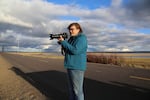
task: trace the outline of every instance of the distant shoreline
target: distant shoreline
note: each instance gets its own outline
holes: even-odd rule
[[[89,53],[150,53],[150,51],[100,51],[98,52],[86,52]],[[61,53],[59,52],[28,52],[18,51],[21,53]],[[18,52],[16,51],[5,51],[8,52]],[[2,53],[1,51],[0,53]]]
[[[121,51],[115,51],[117,52],[113,51],[108,52],[110,51],[101,51],[99,52],[87,52],[90,53],[150,53],[150,51],[125,51],[127,52]]]

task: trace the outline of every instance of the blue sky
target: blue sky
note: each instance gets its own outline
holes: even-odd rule
[[[150,29],[137,29],[137,32],[148,34],[150,34]]]
[[[103,7],[107,7],[111,6],[112,2],[112,0],[87,0],[89,1],[85,0],[46,0],[49,2],[62,5],[72,5],[79,6],[79,7],[92,10],[97,9]],[[69,20],[67,19],[76,21],[80,20],[80,18],[76,16],[71,16],[72,15],[68,16],[60,16],[59,18],[63,20]],[[136,3],[137,4],[142,3],[140,1],[136,0],[131,0],[133,1],[129,0],[122,0],[121,6],[122,5],[126,5],[131,3],[135,4],[135,3],[133,3],[137,1],[139,3]],[[150,34],[150,29],[148,28],[143,28],[139,29],[136,29],[137,32],[145,33],[146,34]],[[123,28],[122,25],[120,25],[116,24],[117,27],[119,28]],[[145,1],[147,0],[143,0]]]
[[[150,12],[149,14],[150,8],[150,0],[0,0],[0,45],[8,45],[7,50],[17,51],[15,50],[26,51],[60,51],[60,47],[57,43],[57,40],[49,41],[49,33],[53,33],[68,32],[67,27],[70,23],[74,22],[78,22],[82,26],[84,33],[87,37],[88,41],[88,51],[98,52],[99,51],[150,51]],[[18,50],[18,41],[20,46]]]
[[[64,5],[68,4],[70,5],[73,4],[78,5],[85,8],[92,9],[97,9],[95,8],[110,6],[111,2],[111,0],[47,0],[48,2],[52,2],[58,4],[66,4]]]

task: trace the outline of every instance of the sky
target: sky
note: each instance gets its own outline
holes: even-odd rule
[[[122,51],[150,51],[150,8],[150,0],[87,0],[29,0],[0,0],[0,52],[3,44],[6,51],[14,51],[37,52],[60,52],[61,47],[57,44],[57,40],[49,40],[49,34],[56,34],[64,32],[68,32],[67,28],[70,23],[74,22],[78,22],[81,26],[85,35],[87,36],[88,42],[88,52],[96,52],[109,51],[113,52]]]

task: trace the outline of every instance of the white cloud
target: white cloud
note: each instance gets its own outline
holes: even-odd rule
[[[49,41],[49,33],[58,33],[67,31],[67,26],[72,22],[77,21],[70,19],[63,19],[63,16],[71,16],[79,18],[78,22],[82,25],[84,31],[88,38],[89,46],[89,51],[93,50],[94,51],[123,51],[146,50],[150,50],[150,47],[143,45],[148,45],[150,42],[150,34],[144,34],[136,32],[136,28],[149,28],[150,16],[147,16],[147,10],[142,12],[143,14],[142,16],[135,16],[136,14],[132,12],[133,10],[126,7],[122,6],[122,0],[112,0],[112,3],[110,7],[104,7],[91,10],[89,9],[85,9],[79,6],[65,5],[60,5],[51,3],[44,0],[1,0],[0,3],[0,40],[1,44],[8,44],[14,46],[16,45],[16,36],[20,35],[20,45],[22,46],[22,50],[26,50],[24,49],[31,50],[33,47],[33,50],[45,49],[48,50],[55,50],[59,51],[61,47],[57,45],[57,40]]]
[[[111,6],[113,7],[117,7],[121,6],[122,2],[122,0],[112,0]]]

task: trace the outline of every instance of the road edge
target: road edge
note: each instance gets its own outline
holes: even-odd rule
[[[0,52],[0,100],[18,100],[22,99],[27,100],[47,100],[47,98],[37,89],[29,83],[24,79],[18,75],[12,70],[10,69],[14,66],[8,62],[1,54]]]

